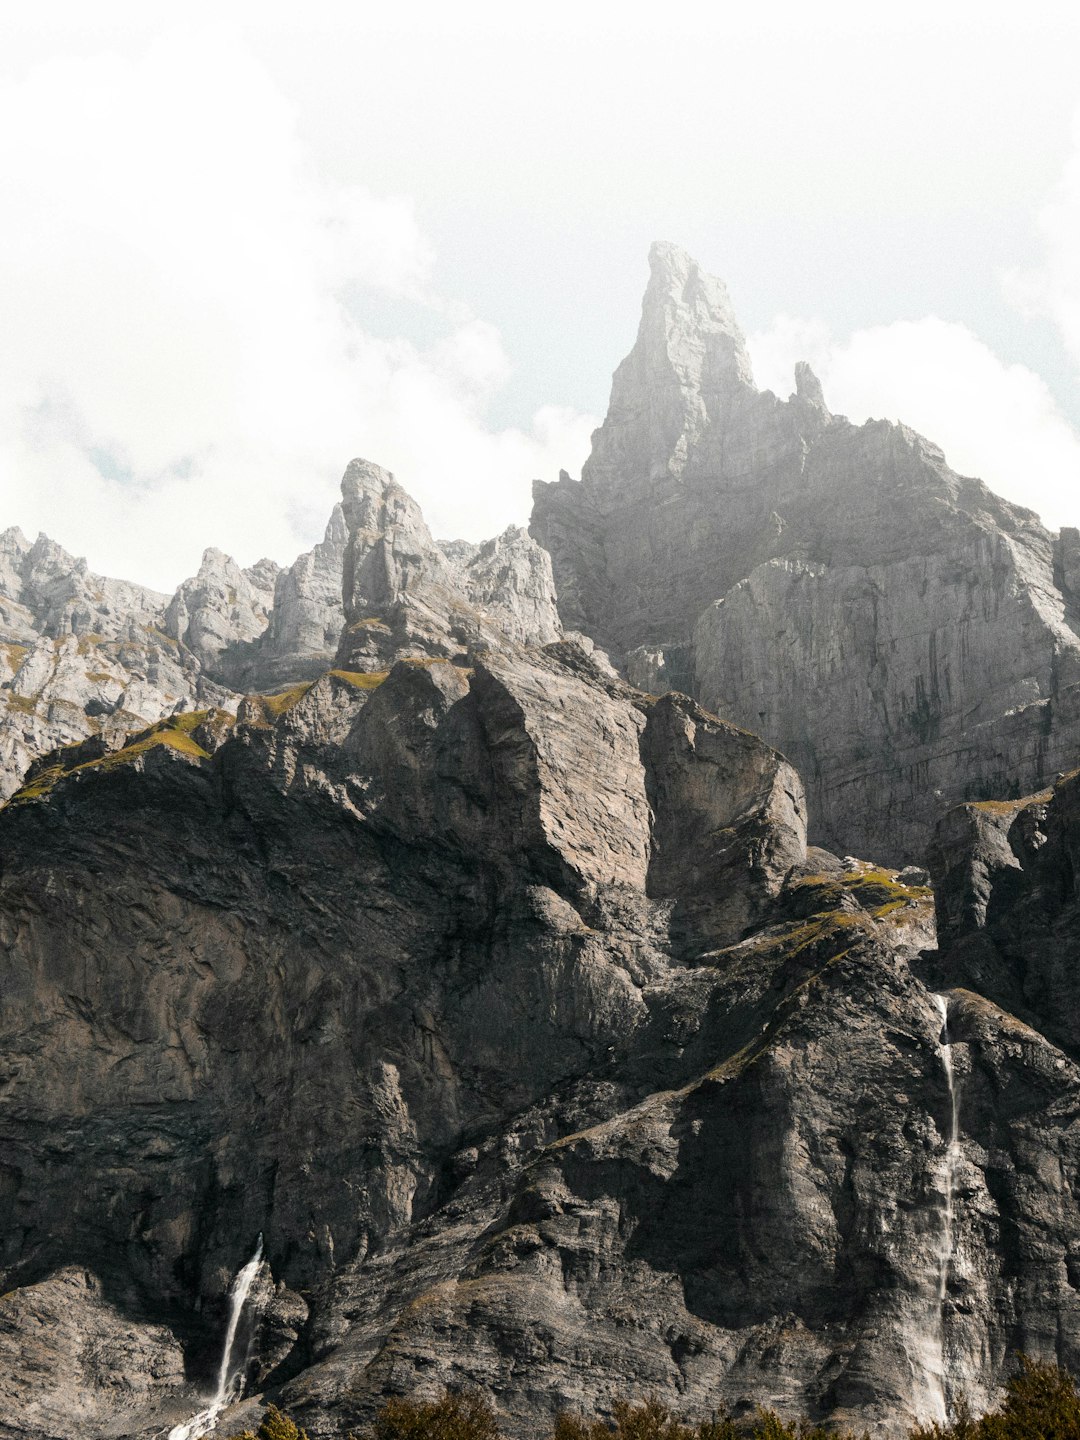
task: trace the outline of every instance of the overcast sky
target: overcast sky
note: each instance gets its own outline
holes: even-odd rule
[[[0,24],[0,524],[45,531],[101,570],[168,589],[197,568],[203,546],[286,561],[320,537],[347,459],[360,454],[390,467],[422,503],[436,535],[479,538],[528,519],[530,480],[579,470],[617,363],[633,341],[652,239],[675,240],[726,281],[751,344],[759,383],[787,395],[796,358],[814,363],[834,411],[904,419],[942,445],[952,465],[1039,509],[1049,524],[1080,523],[1080,23],[1070,6],[772,4],[760,7],[546,3],[533,7],[391,3],[377,22],[364,4],[54,4],[4,8]]]

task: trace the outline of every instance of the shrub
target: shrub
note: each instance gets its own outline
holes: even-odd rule
[[[1080,1440],[1080,1397],[1072,1376],[1055,1365],[1036,1362],[1020,1355],[1018,1371],[1008,1381],[1004,1400],[999,1408],[975,1419],[965,1401],[958,1404],[955,1422],[946,1426],[936,1424],[912,1429],[911,1440]]]
[[[502,1440],[497,1421],[489,1400],[476,1392],[451,1393],[447,1391],[435,1401],[420,1401],[405,1399],[393,1399],[387,1402],[377,1414],[364,1440]]]
[[[737,1423],[727,1416],[719,1416],[692,1426],[680,1422],[653,1396],[636,1406],[617,1401],[613,1408],[613,1421],[610,1425],[599,1419],[590,1420],[563,1413],[556,1418],[552,1440],[845,1440],[842,1434],[805,1421],[795,1423],[785,1422],[774,1412],[760,1409],[754,1421]]]
[[[299,1427],[286,1415],[273,1405],[269,1405],[257,1432],[246,1431],[227,1438],[230,1440],[309,1440],[306,1431]]]

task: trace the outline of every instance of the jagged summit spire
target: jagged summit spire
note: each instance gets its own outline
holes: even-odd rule
[[[710,421],[726,410],[734,397],[754,392],[751,361],[724,284],[704,271],[688,253],[670,242],[655,242],[649,253],[650,272],[635,346],[615,372],[607,418],[593,438],[593,452],[583,471],[583,479],[595,485],[650,483],[665,476],[680,477],[695,443]]]
[[[738,324],[726,286],[720,279],[707,273],[688,252],[671,242],[657,241],[651,245],[649,254],[650,276],[643,303],[643,320],[656,314],[659,307],[668,310],[677,322],[698,328],[707,333],[718,332],[725,334],[734,342],[730,356],[744,362],[747,382],[751,381],[751,371],[743,334]]]
[[[821,382],[807,361],[801,360],[795,364],[795,379],[797,396],[803,401],[816,407],[827,415],[829,411],[825,400]]]

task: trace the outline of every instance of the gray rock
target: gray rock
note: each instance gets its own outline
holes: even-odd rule
[[[338,504],[333,511],[322,541],[277,575],[268,626],[259,641],[252,680],[258,689],[315,677],[331,667],[345,621],[342,599],[342,581],[347,540],[343,510]]]
[[[562,636],[549,557],[522,529],[512,527],[496,539],[474,547],[454,542],[452,560],[434,543],[419,508],[388,472],[364,460],[353,460],[342,478],[342,508],[349,538],[344,563],[343,594],[346,624],[336,660],[339,667],[364,671],[387,670],[397,659],[461,655],[470,647],[497,647],[509,642],[541,646]]]
[[[565,1406],[608,1415],[615,1399],[656,1392],[692,1418],[763,1402],[893,1434],[965,1391],[977,1404],[994,1398],[1015,1346],[1075,1364],[1079,1313],[1069,1274],[1080,1238],[1069,1178],[1080,1159],[1073,1121],[1080,1083],[1060,1021],[1027,1000],[1027,1024],[946,976],[952,1065],[962,1085],[952,1228],[946,1233],[950,1109],[938,1008],[924,981],[934,930],[929,892],[863,862],[807,850],[801,785],[779,753],[679,695],[643,696],[568,642],[526,650],[509,641],[469,656],[397,661],[387,677],[336,671],[287,694],[247,701],[234,728],[178,719],[119,750],[80,746],[0,812],[0,931],[5,947],[5,1004],[0,1015],[0,1280],[18,1317],[77,1260],[127,1329],[126,1350],[71,1368],[67,1354],[27,1350],[20,1318],[4,1381],[13,1435],[109,1434],[114,1366],[186,1349],[188,1378],[163,1357],[159,1379],[134,1381],[161,1429],[197,1408],[214,1366],[228,1283],[262,1231],[267,1254],[252,1374],[262,1393],[222,1422],[232,1431],[273,1397],[321,1438],[361,1425],[385,1395],[462,1384],[488,1386],[512,1435],[534,1434]],[[1021,867],[1071,844],[1064,809],[1059,822],[1022,827]],[[384,545],[404,572],[406,547],[391,534]]]
[[[217,549],[209,548],[204,552],[198,575],[182,583],[165,611],[165,631],[183,645],[197,658],[205,671],[213,676],[229,666],[230,652],[262,635],[267,626],[278,568],[273,562],[262,561],[250,571],[243,571],[233,559]]]
[[[537,484],[531,533],[551,551],[563,622],[591,634],[647,690],[688,689],[709,709],[759,733],[791,757],[806,782],[812,833],[823,845],[900,861],[920,858],[935,818],[955,801],[1024,794],[1069,767],[1080,730],[1080,616],[1073,598],[1077,546],[1068,531],[1056,542],[1033,515],[950,471],[939,449],[904,427],[877,421],[858,427],[830,413],[810,368],[798,366],[796,393],[786,401],[757,391],[725,290],[679,250],[656,246],[636,344],[615,375],[609,412],[578,483]]]

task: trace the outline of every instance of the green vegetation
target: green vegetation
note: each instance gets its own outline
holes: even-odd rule
[[[308,1440],[306,1431],[296,1425],[293,1421],[274,1406],[270,1404],[256,1432],[246,1431],[234,1435],[228,1440]]]
[[[247,700],[259,706],[265,719],[270,722],[279,718],[293,708],[307,693],[313,682],[302,682],[285,690],[272,694],[247,696]]]
[[[17,671],[28,651],[28,647],[11,642],[1,642],[0,647],[0,655],[2,655],[8,670],[13,674]]]
[[[789,885],[788,896],[797,911],[815,920],[823,920],[838,910],[845,898],[855,900],[861,909],[877,921],[889,918],[894,922],[900,918],[900,912],[908,909],[912,902],[932,904],[933,893],[930,887],[899,885],[893,872],[870,866],[863,869],[834,873],[814,874],[798,878]]]
[[[1041,1364],[1020,1355],[1018,1371],[1008,1381],[1005,1398],[1000,1407],[976,1419],[965,1401],[956,1407],[956,1417],[951,1424],[916,1427],[910,1432],[910,1440],[1076,1440],[1080,1435],[1080,1398],[1072,1376],[1054,1365]]]
[[[362,1440],[501,1440],[499,1426],[490,1401],[476,1392],[454,1393],[447,1391],[435,1401],[392,1399],[382,1407]]]
[[[376,689],[387,677],[388,672],[361,672],[333,669],[328,674],[348,684],[356,689],[368,691]]]
[[[1035,1362],[1021,1356],[1000,1406],[977,1418],[963,1400],[957,1406],[952,1423],[917,1426],[909,1430],[909,1440],[1080,1440],[1080,1395],[1070,1374],[1053,1365]],[[719,1412],[709,1420],[690,1423],[679,1419],[655,1396],[637,1404],[616,1401],[611,1419],[560,1413],[548,1433],[537,1440],[855,1440],[851,1432],[839,1431],[805,1419],[785,1421],[773,1411],[761,1408],[753,1418],[735,1420]],[[491,1400],[478,1392],[445,1392],[436,1400],[392,1399],[385,1403],[358,1440],[504,1440]],[[269,1407],[257,1432],[244,1432],[228,1440],[307,1440],[305,1431],[273,1406]]]
[[[130,764],[155,749],[164,747],[194,759],[210,759],[209,752],[198,743],[192,734],[206,719],[209,712],[201,711],[173,715],[132,736],[121,749],[91,760],[75,762],[81,747],[75,746],[56,752],[58,762],[40,771],[11,798],[8,804],[13,806],[34,801],[46,795],[59,781],[77,773],[89,771],[108,773]]]
[[[1035,798],[1050,798],[1046,797],[1030,797],[1025,799],[1007,800],[993,800],[970,802],[971,808],[987,814],[1008,816],[1016,814]]]
[[[795,1424],[783,1422],[774,1412],[762,1410],[750,1424],[736,1422],[726,1416],[715,1416],[710,1420],[691,1425],[680,1422],[654,1397],[636,1406],[621,1401],[615,1403],[612,1424],[601,1420],[561,1414],[556,1418],[552,1440],[843,1440],[843,1434],[803,1422]]]

